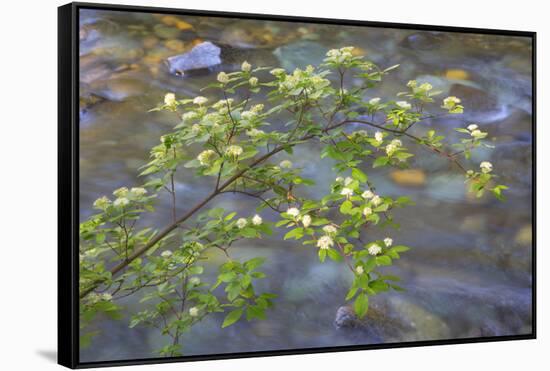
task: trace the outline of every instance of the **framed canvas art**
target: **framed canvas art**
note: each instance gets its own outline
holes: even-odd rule
[[[528,32],[126,6],[74,3],[59,7],[59,364],[74,368],[525,339],[535,339],[535,137],[535,33]]]

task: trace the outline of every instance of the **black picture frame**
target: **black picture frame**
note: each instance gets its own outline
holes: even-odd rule
[[[536,339],[536,183],[536,116],[536,32],[410,24],[302,17],[179,9],[77,2],[58,7],[58,363],[69,368],[81,368],[178,362],[315,353],[440,345],[519,340]],[[532,215],[533,219],[532,242],[532,333],[522,335],[485,337],[392,343],[267,351],[262,351],[196,356],[133,359],[82,363],[79,359],[78,271],[79,259],[78,253],[79,205],[79,22],[79,9],[94,9],[169,14],[312,23],[451,32],[527,37],[532,40],[532,124],[533,140],[532,163]]]

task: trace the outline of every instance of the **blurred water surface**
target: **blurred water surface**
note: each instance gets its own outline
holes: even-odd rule
[[[261,286],[280,295],[266,321],[245,322],[220,330],[222,317],[212,316],[183,336],[183,353],[187,355],[253,351],[520,334],[531,333],[532,181],[531,42],[528,38],[376,28],[165,15],[88,10],[80,10],[80,219],[90,216],[92,201],[118,187],[143,184],[136,169],[147,161],[149,149],[180,120],[169,113],[147,113],[169,90],[181,96],[194,96],[221,71],[236,70],[244,59],[255,65],[280,66],[290,69],[319,63],[327,49],[353,45],[382,67],[401,65],[372,96],[392,99],[409,79],[432,83],[437,91],[461,97],[467,110],[464,115],[424,122],[419,130],[432,127],[454,139],[453,128],[474,122],[491,135],[495,149],[477,151],[472,163],[489,160],[502,177],[499,181],[510,186],[505,204],[486,197],[478,201],[466,195],[463,177],[444,160],[420,149],[412,166],[420,170],[407,176],[387,170],[367,170],[379,193],[386,195],[409,195],[418,205],[396,211],[401,230],[373,231],[372,239],[387,235],[414,248],[388,270],[402,277],[406,292],[382,294],[371,300],[371,312],[365,324],[351,329],[336,328],[333,322],[352,278],[342,265],[318,262],[315,249],[281,239],[280,233],[260,241],[249,241],[234,247],[236,257],[267,256],[266,278]],[[150,357],[164,342],[157,331],[144,328],[129,329],[127,322],[102,319],[95,326],[103,331],[89,348],[81,350],[81,361],[92,361]],[[168,57],[188,52],[193,46],[209,40],[222,48],[222,65],[182,76],[171,73],[166,62]],[[309,145],[300,147],[291,161],[318,184],[309,191],[311,197],[320,197],[334,177],[330,163],[319,161],[319,146]],[[184,169],[177,178],[179,214],[209,192],[212,186],[209,179],[199,179]],[[225,195],[214,203],[248,216],[254,212],[255,202],[245,198]],[[160,227],[168,222],[168,213],[143,222]],[[143,309],[136,299],[126,299],[128,314]],[[266,211],[262,215],[267,221],[277,218]],[[215,258],[207,268],[210,275],[217,262]],[[169,201],[161,198],[159,210]]]

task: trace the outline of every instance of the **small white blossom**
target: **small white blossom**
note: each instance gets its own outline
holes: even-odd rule
[[[252,224],[258,226],[256,225],[261,225],[263,221],[263,220],[257,213],[252,219]]]
[[[369,104],[374,105],[380,104],[379,103],[381,99],[382,98],[377,97],[375,98],[373,98],[369,100]]]
[[[105,293],[101,295],[102,300],[107,301],[111,301],[112,299],[112,295],[108,293]]]
[[[294,218],[298,216],[300,212],[298,208],[292,207],[287,210],[287,214],[288,214]]]
[[[196,307],[191,307],[189,310],[189,315],[192,317],[197,317],[199,314],[199,309]]]
[[[364,273],[364,269],[363,266],[357,266],[355,270],[358,275],[360,275]]]
[[[485,173],[489,173],[492,171],[493,167],[493,166],[490,162],[486,161],[484,161],[480,163],[480,167],[482,172]]]
[[[284,160],[280,162],[279,166],[282,168],[292,168],[293,164],[291,161],[287,160]]]
[[[450,96],[446,98],[445,98],[443,102],[444,106],[453,106],[457,104],[461,103],[461,100],[458,98],[454,96]]]
[[[401,140],[397,139],[393,139],[391,142],[391,144],[392,144],[399,147],[399,146],[403,145],[402,144]]]
[[[205,150],[200,153],[197,157],[197,159],[203,167],[204,166],[209,165],[211,162],[216,153],[212,150],[208,149],[210,150]]]
[[[245,72],[249,72],[251,69],[251,64],[246,61],[244,61],[241,66],[241,70]]]
[[[419,88],[421,90],[427,91],[432,90],[433,86],[429,83],[424,83],[420,85]]]
[[[246,131],[246,134],[251,137],[254,137],[265,134],[266,133],[262,130],[254,128],[251,129]]]
[[[248,82],[249,82],[250,86],[253,87],[257,86],[258,82],[258,78],[256,77],[251,77]]]
[[[304,215],[302,219],[303,226],[306,228],[308,228],[311,224],[312,220],[310,216],[311,215]]]
[[[373,197],[374,195],[373,191],[367,190],[363,192],[361,196],[365,199],[369,199]]]
[[[198,105],[202,105],[206,103],[207,103],[208,99],[206,97],[200,96],[198,96],[194,98],[193,103]]]
[[[256,113],[251,111],[243,111],[241,114],[241,118],[245,120],[250,120],[256,116]]]
[[[375,140],[380,143],[383,141],[383,133],[379,131],[378,130],[375,134]]]
[[[176,97],[174,93],[167,93],[164,98],[164,103],[167,105],[172,105],[176,103]]]
[[[412,108],[411,104],[405,101],[398,101],[397,100],[396,105],[403,109],[408,110]]]
[[[168,250],[166,250],[162,252],[161,255],[164,258],[168,258],[172,256],[172,251]]]
[[[104,196],[94,201],[93,206],[96,209],[105,210],[109,205],[111,201],[105,196]]]
[[[346,177],[344,180],[344,185],[346,186],[350,185],[353,181],[353,178],[349,177]]]
[[[248,223],[246,219],[244,218],[239,218],[236,223],[237,227],[240,229],[244,228],[247,224]]]
[[[341,190],[340,194],[344,196],[348,197],[352,196],[354,192],[353,189],[345,187]]]
[[[140,197],[144,196],[147,192],[148,191],[144,188],[140,187],[134,187],[132,188],[131,188],[130,192],[134,195],[138,197]]]
[[[229,76],[224,72],[220,72],[217,76],[218,83],[219,82],[223,84],[227,84],[229,81]]]
[[[318,241],[317,242],[317,247],[318,247],[323,250],[327,250],[328,249],[334,245],[334,243],[333,239],[329,236],[325,236],[327,235],[320,237]]]
[[[114,202],[114,206],[118,207],[125,206],[129,204],[129,200],[127,198],[123,197],[119,198],[117,198]]]
[[[264,108],[264,104],[257,104],[253,106],[252,106],[250,110],[255,113],[257,113],[261,112]]]
[[[474,124],[469,125],[467,128],[469,131],[473,131],[477,129],[478,129],[478,125]]]
[[[393,243],[393,239],[389,237],[387,237],[384,239],[384,243],[386,247],[390,247]]]
[[[478,129],[474,129],[476,130],[471,131],[470,135],[475,138],[478,139],[484,138],[486,135],[487,134]]]
[[[243,153],[243,151],[242,147],[236,145],[232,145],[228,147],[227,148],[225,152],[227,155],[237,157]]]
[[[369,254],[374,256],[379,254],[382,250],[382,249],[379,245],[375,244],[372,244],[368,249]]]
[[[185,122],[192,120],[198,117],[198,115],[197,113],[193,111],[189,111],[189,112],[184,113],[181,118]]]
[[[286,73],[286,71],[282,68],[275,68],[270,71],[270,74],[275,76],[279,76]]]
[[[127,187],[121,187],[113,191],[113,195],[117,197],[124,197],[128,195],[129,191]]]
[[[391,155],[397,150],[397,146],[393,144],[388,144],[385,149],[386,153],[389,155]]]
[[[413,88],[417,86],[417,81],[415,80],[412,80],[408,81],[408,82],[406,86],[410,88]]]
[[[374,195],[371,200],[371,203],[375,206],[377,206],[381,204],[382,200],[379,195]]]
[[[323,227],[323,231],[327,234],[333,234],[337,232],[337,228],[335,226],[331,225],[327,225]]]
[[[369,207],[365,207],[363,210],[363,215],[367,217],[372,214],[372,209]]]
[[[334,179],[336,180],[335,181],[339,183],[345,180],[344,179],[343,177],[338,177]]]

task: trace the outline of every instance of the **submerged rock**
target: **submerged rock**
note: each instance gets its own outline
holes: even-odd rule
[[[178,75],[182,75],[187,71],[211,68],[221,64],[221,48],[208,41],[197,45],[188,52],[167,58],[170,72]]]
[[[401,41],[400,46],[411,49],[420,50],[431,50],[442,47],[440,46],[449,40],[448,33],[436,32],[421,31],[407,36]]]
[[[282,67],[290,71],[294,70],[296,68],[303,68],[309,64],[316,65],[325,58],[325,54],[327,48],[319,43],[311,41],[299,41],[292,44],[282,46],[274,50],[273,54],[279,59],[279,62]]]
[[[390,178],[396,183],[402,186],[409,187],[418,187],[422,186],[426,184],[426,175],[424,171],[420,169],[407,169],[405,170],[395,170],[390,173]]]

